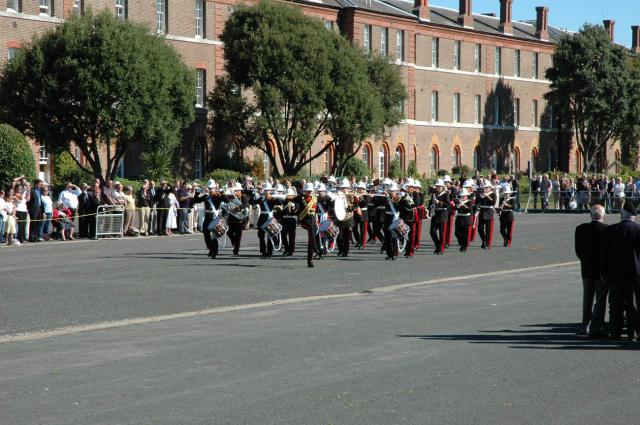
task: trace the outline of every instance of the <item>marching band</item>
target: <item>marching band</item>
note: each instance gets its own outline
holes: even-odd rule
[[[251,206],[258,206],[260,210],[257,226],[261,258],[270,259],[275,251],[282,251],[282,256],[293,256],[296,245],[296,231],[298,224],[307,231],[307,265],[314,268],[314,262],[336,251],[338,257],[348,257],[352,245],[360,250],[377,241],[387,260],[395,260],[400,254],[410,259],[420,247],[423,220],[430,220],[430,235],[435,247],[434,254],[443,255],[454,234],[461,252],[467,251],[477,232],[480,237],[482,249],[492,249],[494,216],[498,214],[504,247],[510,247],[513,238],[515,197],[510,187],[497,185],[488,180],[466,180],[456,189],[450,176],[444,176],[423,194],[420,180],[409,178],[401,185],[391,179],[375,180],[371,183],[351,182],[346,178],[339,181],[332,177],[326,183],[305,183],[298,189],[265,183],[255,188],[234,183],[222,189],[214,180],[209,180],[207,185],[208,193],[197,193],[193,203],[203,203],[205,214],[203,232],[210,259],[215,259],[219,251],[219,240],[226,238],[230,241],[234,256],[238,256],[244,228],[249,219]]]

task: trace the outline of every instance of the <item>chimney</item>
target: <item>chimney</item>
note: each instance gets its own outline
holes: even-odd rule
[[[549,9],[546,7],[539,6],[541,7],[536,7],[537,16],[536,23],[536,37],[544,41],[548,41],[549,37],[548,30],[548,15]]]
[[[640,26],[632,26],[632,50],[636,53],[640,53]]]
[[[513,0],[500,0],[500,19],[499,28],[504,34],[511,35],[513,34],[512,15],[512,6]]]
[[[429,5],[429,1],[427,0],[414,0],[414,3],[413,14],[419,17],[419,19],[424,20],[429,20],[430,16]]]
[[[612,43],[614,42],[614,36],[615,20],[603,20],[604,27]]]
[[[472,4],[472,0],[459,0],[459,8],[458,23],[465,27],[473,27]]]

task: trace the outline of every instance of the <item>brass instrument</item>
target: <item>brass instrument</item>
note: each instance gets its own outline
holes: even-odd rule
[[[300,213],[299,217],[298,217],[300,221],[304,220],[307,216],[312,216],[315,212],[315,208],[317,204],[317,197],[314,195],[312,195],[310,200],[306,205],[304,210]]]

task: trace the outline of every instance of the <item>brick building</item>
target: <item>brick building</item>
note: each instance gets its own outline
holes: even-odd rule
[[[365,50],[387,54],[400,68],[409,95],[403,107],[407,118],[382,139],[368,141],[359,156],[366,162],[374,176],[386,174],[391,160],[398,158],[404,168],[414,160],[420,173],[428,176],[440,170],[463,164],[477,169],[488,168],[510,171],[525,171],[529,160],[538,171],[555,169],[575,171],[581,168],[580,158],[571,137],[544,98],[549,82],[543,79],[561,31],[548,25],[549,10],[545,7],[535,8],[535,21],[513,22],[511,15],[512,0],[495,0],[500,14],[474,14],[471,0],[461,0],[458,10],[431,5],[428,0],[316,0],[292,2],[309,15],[322,19],[328,29],[339,30]],[[194,96],[198,111],[196,122],[184,132],[183,142],[176,155],[176,168],[182,175],[201,178],[220,157],[234,150],[211,141],[206,134],[207,114],[203,100],[223,70],[223,47],[218,37],[237,0],[0,0],[0,58],[9,60],[22,45],[32,37],[89,8],[95,11],[109,9],[123,19],[146,23],[152,32],[161,32],[182,56],[186,64],[198,71]],[[123,176],[136,176],[139,172],[138,152],[129,152],[121,167]],[[36,142],[33,148],[39,158],[41,175],[48,179],[51,171],[50,159]],[[331,167],[331,151],[314,161],[310,169],[315,173],[322,173]],[[262,161],[267,174],[271,166],[261,152],[251,151],[244,155]],[[613,147],[606,153],[609,164],[620,157],[619,148]],[[637,53],[640,43],[640,29],[633,27],[633,48]],[[613,34],[614,21],[605,21],[605,27]],[[327,140],[318,140],[318,147]]]

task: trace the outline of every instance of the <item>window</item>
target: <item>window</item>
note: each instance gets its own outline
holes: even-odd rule
[[[371,25],[366,24],[364,25],[363,38],[363,48],[365,52],[370,53],[371,51]]]
[[[331,174],[331,170],[332,166],[331,161],[332,156],[331,154],[332,150],[330,146],[325,152],[324,155],[324,170],[326,174]]]
[[[520,124],[520,100],[519,98],[515,98],[513,102],[513,125],[515,126],[519,126]]]
[[[17,12],[22,12],[22,4],[21,0],[7,0],[7,10]]]
[[[195,179],[199,179],[203,178],[204,172],[203,162],[204,154],[204,147],[202,142],[198,141],[195,146],[194,159],[194,169]]]
[[[396,34],[396,40],[397,56],[397,60],[401,62],[404,62],[405,58],[404,51],[404,30],[398,30]]]
[[[207,72],[203,69],[197,69],[196,72],[196,107],[204,107],[205,93],[206,79],[205,77]]]
[[[362,160],[368,169],[370,169],[371,148],[368,144],[367,144],[365,144],[362,151]]]
[[[480,147],[476,146],[473,153],[473,168],[476,170],[480,170],[482,165],[481,160],[481,154]]]
[[[49,156],[47,150],[47,149],[44,143],[39,143],[39,164],[43,165],[44,164],[48,164],[49,160]]]
[[[515,50],[514,53],[514,76],[516,77],[520,77],[521,71],[520,73],[521,67],[521,51],[519,50]]]
[[[453,122],[456,123],[460,122],[460,93],[454,93],[453,100]]]
[[[502,75],[502,51],[501,47],[496,47],[495,49],[494,62],[494,73],[497,75]]]
[[[385,147],[381,146],[378,156],[379,161],[378,162],[378,174],[379,178],[384,178],[386,174],[386,154]]]
[[[323,23],[324,27],[328,30],[333,31],[333,21],[325,20],[323,18]]]
[[[531,171],[534,172],[535,172],[537,168],[538,156],[538,152],[536,148],[534,148],[531,150],[530,159]]]
[[[431,100],[431,121],[435,122],[438,121],[438,92],[436,91],[432,91]]]
[[[161,34],[167,33],[167,5],[166,0],[156,0],[156,31]]]
[[[388,28],[381,28],[380,41],[380,54],[384,56],[388,56]]]
[[[432,67],[436,68],[439,67],[439,39],[437,38],[432,38]]]
[[[452,154],[452,167],[459,167],[462,165],[461,158],[461,151],[459,146],[455,146],[453,149]]]
[[[39,11],[40,15],[51,16],[53,16],[52,4],[51,0],[39,0]]]
[[[405,159],[404,150],[402,146],[398,146],[396,149],[395,154],[395,159],[397,159],[400,165],[400,169],[404,171],[405,167]]]
[[[494,125],[499,126],[497,125],[501,125],[502,121],[501,112],[501,106],[500,99],[497,95],[494,98]]]
[[[265,178],[269,178],[271,169],[271,164],[269,156],[266,152],[263,152],[263,173]]]
[[[439,169],[439,151],[437,147],[432,145],[431,152],[430,165],[432,174],[436,174]]]
[[[521,170],[520,152],[519,148],[515,148],[513,153],[512,164],[513,168],[513,172],[520,172]]]
[[[205,0],[195,0],[195,36],[199,38],[206,38],[205,31]]]
[[[404,101],[400,101],[398,105],[398,110],[402,115],[403,119],[404,118],[405,110],[405,106]]]
[[[117,173],[117,177],[121,178],[125,178],[125,160],[123,157],[120,161],[120,162],[118,165]]]
[[[474,123],[477,124],[481,123],[482,120],[481,115],[481,95],[475,95],[474,100]]]
[[[539,54],[535,52],[534,51],[532,58],[532,79],[538,79],[538,68]]]
[[[7,59],[8,63],[12,62],[15,57],[17,53],[18,48],[10,48],[12,47],[8,48]]]
[[[482,55],[482,48],[481,44],[476,44],[475,46],[474,61],[474,71],[478,73],[479,72],[481,72],[482,64],[481,53]]]
[[[460,70],[461,68],[461,41],[454,41],[454,62],[453,64],[454,70]]]
[[[551,104],[549,103],[547,107],[548,115],[548,128],[555,128],[556,124],[555,120],[553,104]]]
[[[498,159],[499,155],[497,149],[495,150],[493,150],[490,160],[490,166],[491,170],[498,171]]]
[[[533,99],[532,104],[531,113],[531,117],[532,127],[538,127],[538,101]]]
[[[127,17],[128,13],[128,9],[127,0],[115,0],[115,13],[118,20],[125,20]]]
[[[74,0],[73,14],[76,16],[81,16],[83,12],[84,7],[84,3],[83,0]]]

